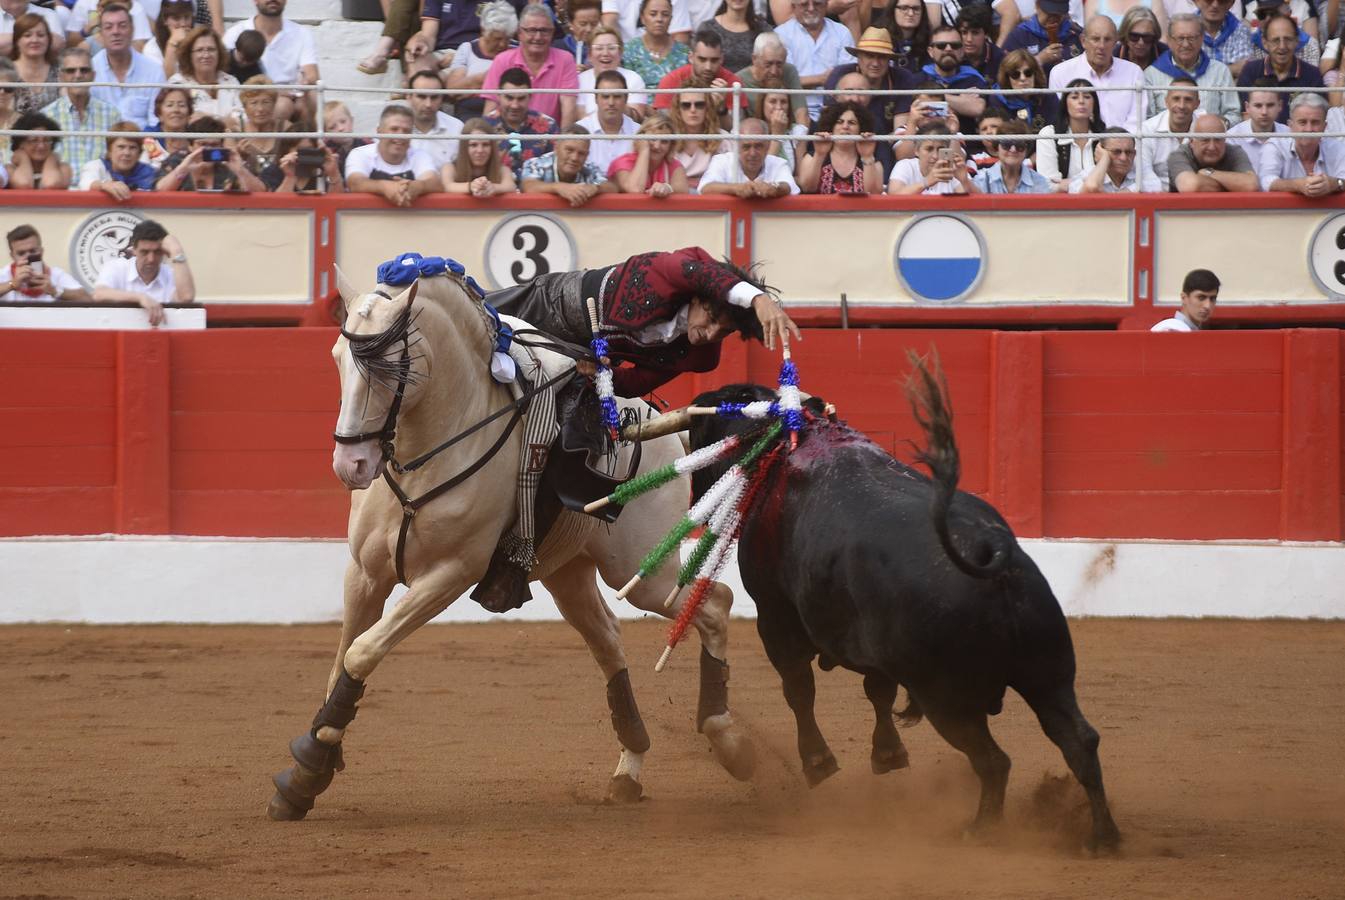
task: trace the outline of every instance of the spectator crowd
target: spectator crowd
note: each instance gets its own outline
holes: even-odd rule
[[[317,104],[318,60],[312,32],[285,16],[285,0],[255,0],[256,15],[225,28],[219,0],[0,0],[0,128],[39,133],[0,138],[0,188],[95,190],[118,202],[138,191],[354,192],[375,194],[400,207],[439,191],[486,198],[514,192],[555,194],[576,207],[607,191],[661,197],[695,192],[767,199],[796,194],[908,194],[1283,191],[1316,198],[1345,191],[1345,139],[1318,135],[1345,130],[1339,4],[1312,0],[946,0],[719,0],[492,0],[476,5],[437,0],[386,0],[384,32],[358,69],[378,76],[396,59],[405,74],[400,91],[380,112],[376,141],[355,139],[352,111],[338,101]],[[138,132],[188,134],[186,138],[135,137]],[[718,92],[735,85],[762,92]]]

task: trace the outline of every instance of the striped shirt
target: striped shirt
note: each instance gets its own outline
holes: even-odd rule
[[[62,132],[90,132],[107,131],[122,118],[117,108],[107,102],[90,97],[82,120],[68,97],[62,96],[41,111],[57,123]],[[82,137],[68,136],[63,138],[60,147],[62,159],[70,164],[73,172],[79,172],[90,161],[103,157],[107,140],[103,137]]]

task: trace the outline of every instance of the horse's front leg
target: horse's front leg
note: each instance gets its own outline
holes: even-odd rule
[[[368,677],[381,660],[401,641],[441,612],[473,582],[461,562],[446,560],[416,574],[414,585],[391,611],[378,615],[361,593],[365,590],[376,591],[385,587],[381,579],[365,579],[347,570],[346,620],[343,624],[342,646],[326,700],[307,732],[295,738],[289,747],[296,764],[273,777],[276,791],[267,810],[271,818],[283,821],[302,819],[314,804],[315,798],[328,788],[336,772],[344,768],[341,745],[346,728],[354,718]],[[361,629],[361,617],[374,620]],[[389,582],[382,597],[392,590]]]
[[[608,788],[608,800],[614,802],[634,802],[644,794],[640,781],[643,759],[650,746],[650,740],[635,699],[620,633],[619,623],[597,590],[595,565],[591,560],[581,556],[573,559],[543,580],[566,621],[580,633],[601,670],[607,685],[607,697],[614,730],[623,750]]]

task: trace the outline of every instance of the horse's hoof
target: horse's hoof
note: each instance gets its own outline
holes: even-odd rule
[[[829,752],[823,755],[815,756],[804,761],[803,772],[809,787],[815,787],[822,782],[839,771],[839,765],[834,756]]]
[[[715,761],[738,781],[750,781],[755,772],[756,757],[754,744],[744,732],[735,726],[730,716],[726,713],[708,718],[702,724],[701,729],[709,741]]]
[[[296,806],[288,801],[284,796],[277,792],[271,799],[268,805],[267,812],[268,817],[274,821],[299,821],[305,818],[308,810]]]
[[[622,774],[612,778],[609,787],[606,802],[610,804],[627,804],[639,802],[643,795],[642,784],[628,775]]]
[[[894,749],[874,750],[871,757],[871,766],[873,774],[878,775],[909,767],[909,757],[903,745]]]
[[[1110,824],[1094,830],[1085,844],[1085,850],[1093,857],[1118,855],[1121,841],[1121,835],[1115,825]]]

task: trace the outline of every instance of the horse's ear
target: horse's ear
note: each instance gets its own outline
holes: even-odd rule
[[[414,301],[418,292],[419,280],[419,279],[413,281],[407,293],[406,305],[409,307]]]
[[[337,288],[347,312],[348,315],[350,311],[350,304],[358,299],[361,295],[344,275],[343,271],[339,267],[334,264]]]

